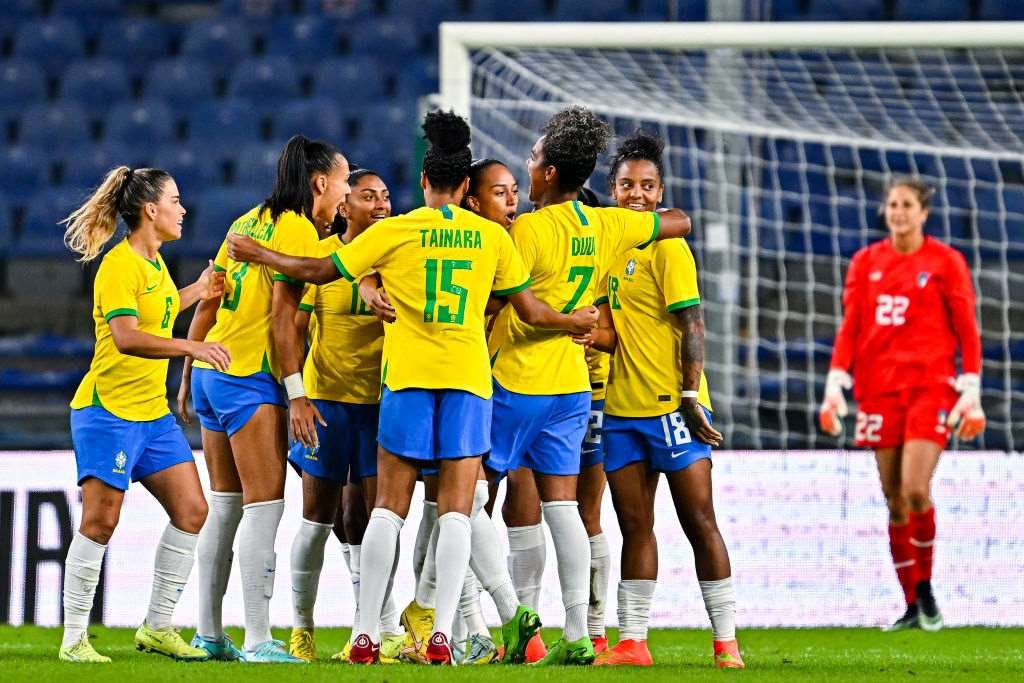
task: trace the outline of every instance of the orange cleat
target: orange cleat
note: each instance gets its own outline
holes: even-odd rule
[[[653,660],[648,648],[646,640],[637,640],[628,639],[619,641],[613,648],[607,649],[595,659],[594,666],[653,666]]]
[[[741,657],[737,641],[734,639],[727,641],[714,640],[714,656],[715,664],[718,669],[744,669],[745,665]]]
[[[525,651],[525,662],[528,663],[539,661],[547,655],[547,649],[539,631],[528,641]]]
[[[608,640],[606,636],[596,636],[598,637],[591,636],[591,641],[596,655],[598,655],[608,650]]]

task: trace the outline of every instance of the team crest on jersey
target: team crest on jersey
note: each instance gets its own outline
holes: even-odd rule
[[[636,263],[635,259],[630,258],[625,267],[625,274],[631,276],[635,273]]]
[[[930,277],[930,273],[923,271],[918,274],[917,279],[917,287],[921,288],[925,287]]]
[[[876,271],[871,272],[869,276],[869,280],[873,282],[877,282],[881,280],[883,275],[881,271],[876,270]]]
[[[127,462],[127,456],[123,450],[117,453],[114,458],[114,466],[113,473],[120,474],[125,474],[125,466]]]

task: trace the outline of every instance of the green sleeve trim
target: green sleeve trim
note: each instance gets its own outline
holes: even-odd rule
[[[226,272],[226,268],[216,264],[214,264],[214,272]]]
[[[298,285],[302,285],[304,284],[301,280],[289,277],[283,274],[277,273],[272,276],[272,281],[277,281],[284,282],[289,284]]]
[[[701,303],[700,296],[693,298],[677,302],[670,304],[666,307],[666,311],[671,313],[672,312],[693,306]]]
[[[645,242],[635,247],[640,250],[644,249],[652,243],[658,238],[660,230],[660,215],[655,211],[653,214],[654,222],[653,230],[649,239]]]
[[[528,280],[517,286],[501,290],[493,290],[491,295],[501,297],[508,296],[522,291],[529,287],[532,283],[531,277],[526,279]]]
[[[594,302],[594,306],[598,306],[609,303],[609,298],[606,296],[602,296],[597,298]]]
[[[571,204],[580,222],[581,226],[589,226],[589,223],[585,215],[580,207],[580,204],[578,200],[572,200]]]
[[[314,310],[314,306],[310,304],[306,304],[300,303],[298,309],[305,312],[312,313]]]
[[[345,279],[351,282],[355,282],[355,278],[346,269],[336,251],[331,254],[331,258],[339,272]]]
[[[108,322],[115,317],[128,315],[129,316],[139,317],[137,310],[129,308],[118,308],[120,309],[115,309],[105,314],[104,320]]]

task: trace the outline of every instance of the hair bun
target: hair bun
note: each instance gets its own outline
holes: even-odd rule
[[[471,139],[471,132],[466,120],[451,111],[436,111],[427,114],[422,127],[428,141],[441,152],[447,155],[456,153],[468,147]]]
[[[638,129],[619,144],[617,153],[623,157],[651,159],[661,159],[664,152],[665,142],[659,137],[655,136],[644,130]]]

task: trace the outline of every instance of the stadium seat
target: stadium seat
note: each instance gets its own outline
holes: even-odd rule
[[[1024,8],[1018,0],[981,0],[981,4],[978,18],[982,20],[1020,20],[1024,19]]]
[[[270,145],[255,143],[244,146],[235,159],[235,185],[265,194],[269,194],[276,178],[277,163],[283,146],[275,144]]]
[[[355,55],[378,55],[381,60],[396,65],[402,65],[413,55],[419,52],[422,32],[427,27],[411,26],[409,22],[395,18],[376,17],[359,22],[347,27],[350,52]]]
[[[0,159],[4,170],[0,175],[0,192],[8,197],[10,204],[23,207],[27,205],[34,194],[44,187],[48,181],[50,160],[47,156],[38,154],[35,150],[22,146],[11,146],[3,149]]]
[[[114,104],[128,99],[130,92],[130,85],[127,73],[119,61],[105,58],[96,58],[73,63],[65,71],[62,78],[61,98],[79,103],[89,112],[94,115],[101,114]]]
[[[43,8],[43,4],[42,0],[9,0],[5,3],[4,12],[9,21],[16,22],[41,16]]]
[[[88,188],[67,189],[51,190],[36,194],[26,212],[19,238],[11,248],[11,256],[35,258],[40,257],[71,256],[63,242],[64,226],[59,223],[65,218],[86,199]]]
[[[315,98],[307,100],[294,100],[284,105],[274,117],[274,140],[284,141],[296,134],[300,133],[310,138],[319,138],[338,146],[342,144],[343,136],[342,115],[334,100],[325,98]]]
[[[252,49],[250,32],[245,23],[237,19],[212,19],[194,22],[187,30],[182,47],[182,55],[205,62],[218,76],[225,76],[241,60],[249,56]]]
[[[355,54],[349,57],[328,59],[323,61],[318,68],[315,75],[313,92],[316,97],[321,97],[348,104],[377,101],[383,99],[386,93],[387,73],[380,63],[370,54]]]
[[[420,96],[438,92],[439,85],[438,62],[432,59],[424,58],[399,71],[395,80],[395,88],[392,96],[404,99],[414,99]]]
[[[337,27],[333,23],[318,17],[307,16],[290,21],[278,20],[273,23],[268,38],[266,49],[267,55],[277,55],[291,57],[299,67],[306,67],[337,54],[339,40]]]
[[[213,158],[219,160],[229,159],[243,145],[260,140],[260,126],[259,117],[247,100],[230,99],[222,101],[212,101],[198,105],[189,117],[189,143],[203,149]]]
[[[157,149],[153,155],[154,159],[153,164],[169,172],[174,177],[179,189],[182,203],[190,211],[197,205],[200,194],[208,189],[224,185],[224,175],[222,166],[216,159],[205,154],[203,148],[188,145],[172,144]]]
[[[220,14],[224,16],[237,16],[245,18],[264,19],[290,14],[294,5],[293,0],[220,0],[219,4]]]
[[[894,11],[894,19],[898,21],[967,21],[970,17],[970,8],[968,2],[923,2],[919,0],[897,0]]]
[[[85,113],[79,105],[72,103],[63,103],[58,105],[38,104],[26,107],[20,119],[18,143],[31,147],[53,151],[67,151],[90,144],[89,128]]]
[[[69,18],[89,37],[98,35],[106,25],[122,14],[123,8],[123,0],[54,0],[51,15]]]
[[[171,142],[175,136],[175,119],[170,107],[158,100],[137,102],[121,102],[112,108],[107,117],[104,140],[142,147],[150,147]]]
[[[235,98],[247,100],[256,111],[265,114],[281,107],[283,103],[299,96],[299,78],[291,59],[282,55],[242,60],[234,69],[230,78],[229,95]]]
[[[20,112],[26,105],[43,101],[46,96],[46,83],[45,74],[42,69],[32,61],[26,60],[11,59],[0,63],[0,117],[7,119]]]
[[[84,40],[81,32],[73,21],[63,18],[52,18],[27,22],[17,31],[14,42],[14,56],[37,63],[49,76],[56,76],[71,62],[82,57],[84,53]]]
[[[197,104],[213,98],[215,93],[214,76],[210,69],[199,59],[175,58],[158,61],[149,69],[146,78],[145,94],[148,99],[160,99],[179,114],[193,110]]]
[[[65,157],[62,163],[62,185],[69,187],[96,187],[111,169],[121,165],[135,166],[144,160],[137,158],[139,152],[121,144],[108,141],[100,145],[92,145],[86,148],[76,150]]]
[[[5,255],[13,240],[13,211],[5,196],[0,195],[0,256]]]
[[[170,51],[171,34],[166,25],[161,22],[143,19],[122,19],[117,21],[108,23],[104,26],[100,35],[98,50],[99,55],[119,60],[125,69],[133,76],[141,76],[155,62],[166,57]]]
[[[192,204],[195,208],[195,216],[192,222],[192,234],[187,236],[187,252],[195,256],[213,258],[232,222],[262,201],[263,197],[258,188],[248,189],[225,189],[210,190],[201,194]]]

